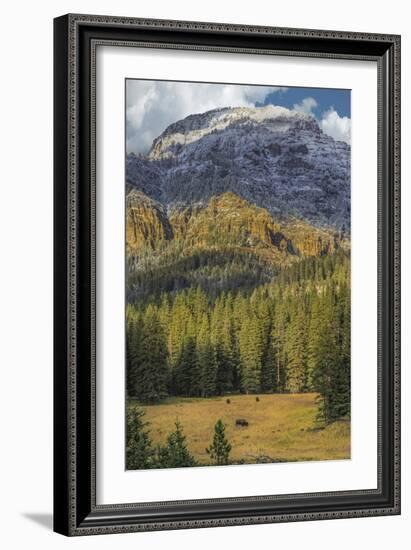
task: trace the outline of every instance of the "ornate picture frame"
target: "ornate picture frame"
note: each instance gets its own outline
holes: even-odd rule
[[[54,531],[68,536],[315,520],[324,519],[391,515],[400,513],[400,36],[390,35],[143,19],[70,14],[54,19],[54,324]],[[96,51],[103,43],[115,47],[174,49],[209,52],[217,52],[376,62],[377,68],[377,136],[369,136],[377,141],[378,277],[378,415],[378,447],[377,488],[322,492],[245,496],[240,494],[236,497],[144,502],[135,494],[135,503],[98,504],[96,499],[97,473],[96,378],[96,324],[99,310],[96,306],[96,248],[99,237],[96,227],[96,96]]]

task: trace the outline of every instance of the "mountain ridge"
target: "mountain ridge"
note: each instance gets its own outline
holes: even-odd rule
[[[171,207],[167,210],[164,206],[137,190],[131,190],[127,196],[126,209],[127,213],[126,230],[127,248],[129,255],[137,255],[147,248],[154,250],[172,241],[182,241],[186,249],[226,246],[257,250],[265,259],[282,263],[289,256],[319,256],[332,253],[341,246],[346,246],[345,236],[341,233],[322,230],[310,225],[303,220],[288,218],[275,219],[266,209],[253,205],[230,191],[210,198],[208,202],[196,203],[187,207]]]
[[[128,155],[126,161],[127,190],[136,189],[168,208],[176,206],[182,207],[209,200],[213,196],[230,191],[251,203],[265,207],[273,216],[284,215],[304,219],[318,227],[328,227],[350,231],[350,147],[346,143],[337,141],[323,133],[315,119],[311,116],[281,107],[269,105],[264,107],[232,108],[228,107],[192,115],[172,124],[155,140],[147,156]]]

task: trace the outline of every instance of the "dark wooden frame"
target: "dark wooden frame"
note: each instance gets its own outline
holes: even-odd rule
[[[65,15],[54,20],[54,179],[55,237],[54,430],[54,530],[65,535],[75,535],[218,526],[400,514],[400,130],[400,36],[389,35],[293,29],[81,15]],[[95,51],[98,44],[163,47],[197,50],[373,60],[378,66],[378,231],[378,489],[325,493],[234,498],[124,505],[95,505],[95,241],[95,151],[94,128],[95,88]]]

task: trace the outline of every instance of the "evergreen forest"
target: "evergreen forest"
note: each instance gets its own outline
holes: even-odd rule
[[[216,295],[207,293],[200,285],[171,292],[161,292],[138,302],[128,304],[126,314],[127,348],[127,395],[144,404],[158,403],[170,396],[199,397],[205,398],[217,395],[318,392],[318,419],[327,424],[350,414],[350,253],[340,249],[332,254],[305,258],[281,270],[271,282],[246,290],[223,290]]]

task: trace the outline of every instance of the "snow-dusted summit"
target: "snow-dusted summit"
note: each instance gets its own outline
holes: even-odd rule
[[[202,115],[192,115],[171,125],[154,141],[148,157],[152,159],[167,158],[172,158],[175,152],[181,150],[181,146],[190,144],[214,132],[220,132],[232,126],[240,127],[247,126],[251,123],[261,124],[275,132],[286,132],[294,125],[312,121],[312,117],[296,111],[291,111],[283,107],[271,105],[258,108],[243,107],[231,108],[225,108],[207,112]]]
[[[259,206],[265,207],[274,215],[293,215],[321,225],[349,228],[350,208],[350,146],[323,133],[315,119],[303,113],[272,105],[261,107],[227,107],[189,116],[171,125],[155,139],[147,157],[137,157],[132,154],[127,157],[126,175],[128,185],[142,191],[147,195],[169,207],[207,201],[211,196],[230,191]]]

